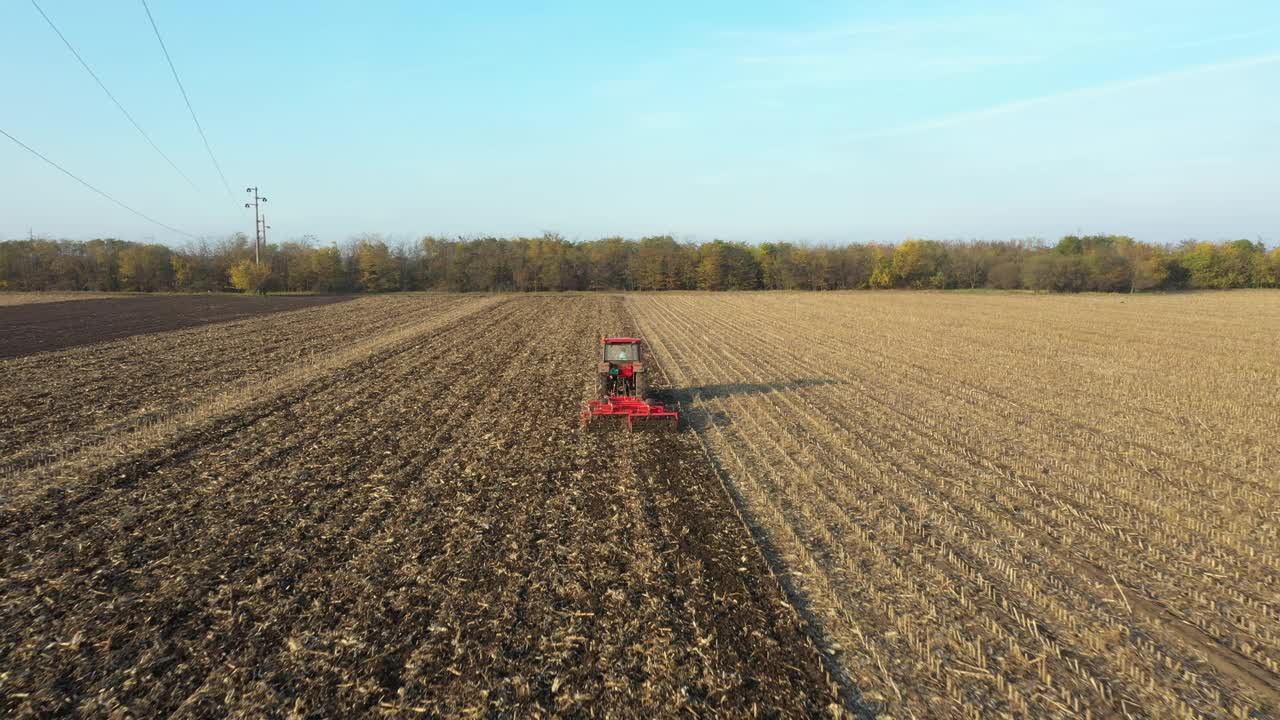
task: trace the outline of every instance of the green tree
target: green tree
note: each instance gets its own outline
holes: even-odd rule
[[[570,289],[572,282],[572,266],[570,258],[571,246],[559,234],[548,233],[527,243],[529,253],[527,258],[534,290],[557,291]]]
[[[1084,289],[1105,292],[1115,292],[1128,291],[1133,283],[1132,268],[1129,262],[1110,247],[1084,256],[1080,266],[1084,273]]]
[[[1224,243],[1216,253],[1216,257],[1220,280],[1219,287],[1227,288],[1250,287],[1261,287],[1263,283],[1263,276],[1265,264],[1265,247],[1260,243],[1255,243],[1246,239]]]
[[[859,289],[871,287],[871,276],[876,266],[878,249],[868,245],[850,245],[837,252],[835,272],[836,276],[835,287],[843,289]]]
[[[1124,242],[1117,243],[1116,248],[1117,253],[1124,257],[1129,266],[1129,285],[1127,289],[1130,293],[1162,287],[1168,282],[1170,274],[1168,253],[1159,247],[1137,242],[1127,237]]]
[[[630,258],[634,251],[634,244],[620,237],[610,237],[588,243],[581,249],[586,272],[584,289],[594,290],[617,289],[634,289],[627,270],[630,263]]]
[[[173,268],[170,259],[172,252],[163,245],[150,245],[128,244],[118,255],[118,274],[122,289],[149,292],[172,288]]]
[[[1065,292],[1085,290],[1132,292],[1168,287],[1220,288],[1280,286],[1280,254],[1246,239],[1217,244],[1188,241],[1175,248],[1143,243],[1123,235],[1066,236],[1050,247],[1038,241],[948,243],[911,239],[896,247],[862,244],[833,247],[771,242],[756,246],[719,240],[696,246],[663,235],[633,240],[617,237],[579,243],[551,234],[534,237],[423,238],[420,243],[390,245],[377,235],[361,236],[340,247],[315,249],[308,238],[265,247],[262,264],[271,269],[266,282],[247,277],[242,263],[254,257],[248,238],[239,234],[213,242],[197,241],[177,250],[110,239],[82,242],[35,238],[0,243],[0,287],[17,290],[76,289],[111,290],[221,290],[237,288],[338,291],[347,290],[384,291],[429,288],[457,291],[619,289],[789,289],[993,287]]]
[[[250,259],[243,259],[234,264],[229,271],[230,280],[232,287],[246,293],[252,293],[263,294],[268,283],[271,278],[271,267],[265,263],[256,263]]]
[[[426,235],[421,242],[421,253],[419,254],[420,274],[422,284],[425,288],[456,291],[461,291],[463,276],[456,264],[461,253],[458,242]]]
[[[696,254],[691,258],[686,254],[685,249],[670,236],[651,236],[640,239],[635,253],[630,258],[627,270],[631,286],[641,290],[660,290],[689,289],[696,287],[700,274],[696,266],[701,262]]]
[[[334,292],[348,289],[345,280],[340,252],[336,246],[331,246],[316,249],[311,258],[312,266],[312,273],[315,279],[312,289],[318,292]]]
[[[386,244],[379,236],[365,235],[358,240],[355,251],[359,286],[364,290],[370,292],[384,292],[398,289],[398,271]]]
[[[118,265],[117,258],[119,252],[124,243],[118,240],[110,239],[97,239],[86,242],[84,248],[88,269],[88,276],[85,289],[101,291],[113,291],[119,289]]]
[[[723,265],[724,245],[722,241],[717,240],[710,244],[703,246],[699,254],[699,260],[697,268],[698,288],[704,290],[725,290]]]
[[[1265,285],[1267,261],[1263,244],[1243,239],[1216,245],[1212,243],[1188,241],[1182,244],[1174,254],[1172,260],[1189,286],[1195,288],[1220,288],[1259,287]]]
[[[171,255],[170,262],[172,267],[174,287],[179,290],[190,290],[194,273],[194,264],[190,258],[184,255],[175,253]]]
[[[991,288],[1008,290],[1022,288],[1023,268],[1021,262],[1013,260],[1004,260],[994,264],[987,274],[986,285]]]
[[[699,250],[699,259],[697,267],[697,288],[707,290],[738,290],[755,289],[759,287],[759,269],[752,251],[749,247],[740,243],[731,243],[719,240],[701,246]]]
[[[892,268],[895,284],[915,288],[946,286],[947,259],[945,246],[938,241],[906,240],[893,251]]]
[[[966,243],[949,246],[951,260],[950,264],[958,286],[973,289],[985,285],[987,280],[989,256],[984,252],[984,247],[976,243]]]
[[[301,241],[291,241],[283,243],[273,258],[273,267],[286,290],[295,292],[313,290],[318,285],[314,257],[317,251],[310,243],[310,238],[305,238]]]
[[[787,265],[792,248],[788,243],[763,243],[754,250],[756,262],[760,270],[762,288],[767,289],[791,289],[787,276]]]
[[[1079,256],[1065,255],[1054,252],[1033,255],[1023,266],[1023,285],[1031,290],[1057,292],[1076,292],[1086,289],[1088,281],[1088,272],[1083,258]]]

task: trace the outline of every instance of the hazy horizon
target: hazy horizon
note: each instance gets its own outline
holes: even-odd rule
[[[141,4],[38,0],[39,6],[111,92],[192,184],[151,148],[84,69],[31,2],[0,6],[0,76],[8,102],[0,128],[122,202],[187,234],[216,237],[254,230],[243,188],[261,188],[273,242],[313,235],[323,245],[366,232],[394,237],[559,234],[571,240],[669,234],[681,240],[822,243],[1038,238],[1051,242],[1065,233],[1119,233],[1156,243],[1247,238],[1278,244],[1280,217],[1275,168],[1280,166],[1280,6],[1260,2],[1004,3],[791,7],[734,3],[646,5],[643,9],[564,3],[551,10],[507,3],[479,9],[397,2],[357,8],[330,2],[278,6],[148,3],[230,190],[228,194],[193,124]],[[113,237],[183,246],[187,239],[118,208],[0,136],[0,239]]]

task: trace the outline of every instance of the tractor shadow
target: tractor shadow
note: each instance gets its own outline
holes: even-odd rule
[[[652,398],[668,406],[679,406],[682,424],[696,431],[700,431],[712,426],[723,427],[730,423],[730,414],[720,410],[713,411],[698,405],[695,401],[716,399],[742,395],[752,395],[811,387],[845,384],[843,381],[827,378],[804,378],[772,383],[729,383],[698,386],[654,388]]]
[[[864,699],[859,688],[823,637],[820,629],[823,625],[818,610],[798,583],[792,570],[760,521],[751,510],[750,506],[720,455],[704,440],[707,429],[729,425],[732,419],[729,413],[709,409],[703,401],[742,395],[752,395],[803,388],[846,384],[836,379],[810,378],[772,383],[732,383],[685,387],[660,387],[652,389],[652,399],[670,407],[679,407],[681,426],[692,430],[697,436],[707,459],[735,507],[742,522],[753,539],[779,588],[800,617],[826,675],[838,687],[838,694],[847,716],[860,720],[875,720],[885,709],[874,701]]]

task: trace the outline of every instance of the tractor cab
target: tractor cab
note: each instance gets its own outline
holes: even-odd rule
[[[598,369],[601,395],[605,397],[616,396],[643,398],[646,389],[643,374],[645,370],[641,360],[642,342],[639,338],[625,337],[603,337],[601,341],[602,354]]]
[[[618,365],[631,364],[640,361],[641,340],[637,338],[604,338],[602,342],[602,349],[603,353],[602,362]]]

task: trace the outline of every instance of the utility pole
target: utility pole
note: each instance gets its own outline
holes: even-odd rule
[[[261,197],[258,193],[257,186],[246,188],[246,193],[252,193],[254,198],[252,203],[245,203],[244,208],[254,207],[255,213],[255,265],[260,264],[260,254],[265,232],[262,227],[263,221],[261,218],[259,208],[260,203],[267,202],[267,198]]]
[[[267,230],[272,228],[267,223],[267,219],[264,211],[261,216],[261,234],[262,244],[264,248],[267,243]]]

